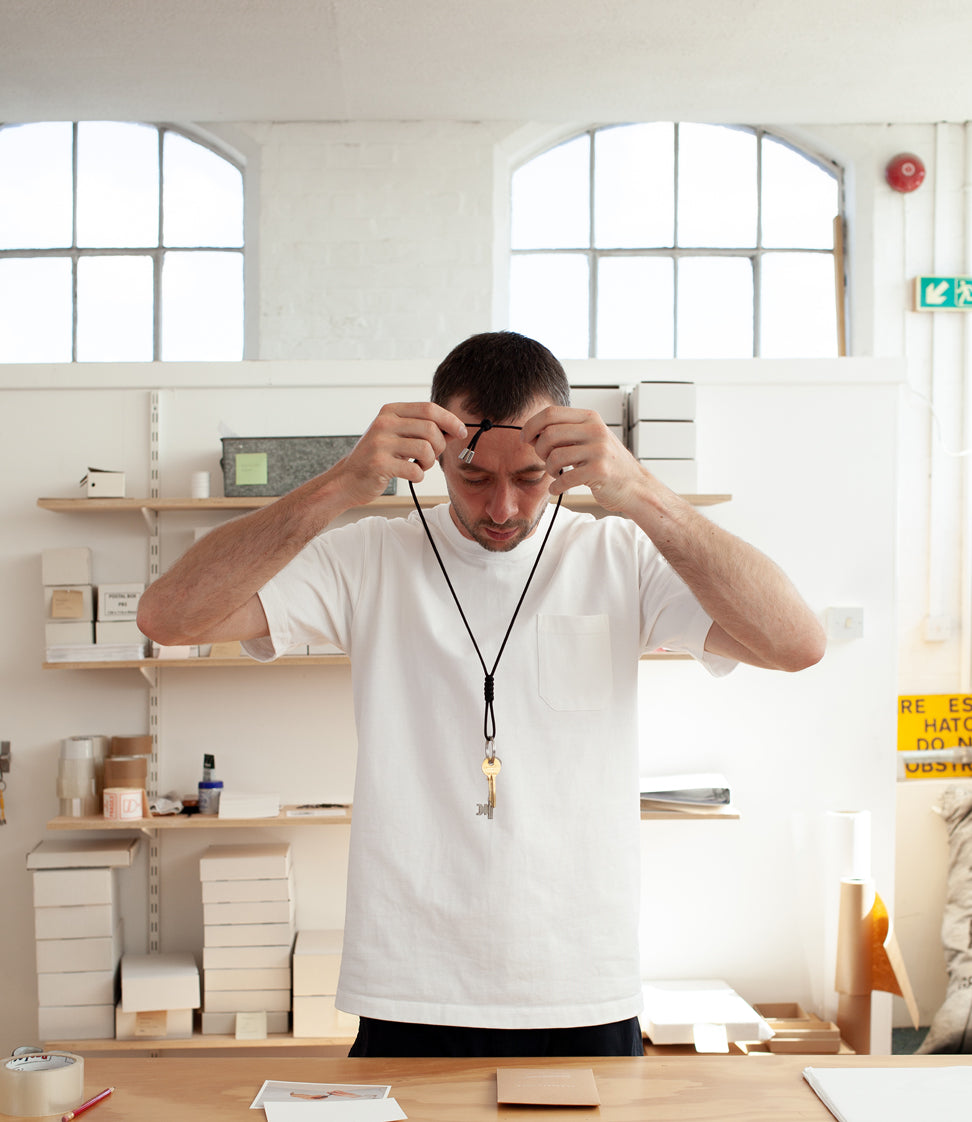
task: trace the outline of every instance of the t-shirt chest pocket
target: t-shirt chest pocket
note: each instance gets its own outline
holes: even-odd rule
[[[610,621],[608,615],[566,616],[538,615],[539,689],[541,698],[555,711],[603,710],[610,702],[613,688],[611,653]]]

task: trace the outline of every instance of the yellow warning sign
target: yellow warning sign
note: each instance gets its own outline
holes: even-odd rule
[[[972,750],[972,694],[935,694],[924,695],[898,696],[898,751],[920,752],[965,747]],[[972,763],[941,759],[931,756],[928,760],[911,759],[904,763],[905,778],[927,778],[972,777]]]

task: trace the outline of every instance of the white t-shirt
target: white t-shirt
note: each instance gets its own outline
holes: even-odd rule
[[[639,654],[662,646],[694,655],[714,674],[725,674],[735,663],[704,654],[703,646],[711,621],[645,535],[624,517],[595,518],[561,509],[495,674],[496,755],[501,759],[493,820],[476,813],[486,799],[483,669],[418,519],[366,518],[318,537],[259,592],[272,637],[245,645],[254,658],[272,659],[298,644],[329,639],[351,655],[358,748],[343,955],[337,1005],[352,1014],[399,1021],[501,1028],[565,1027],[609,1023],[640,1011],[637,679]],[[493,663],[552,516],[551,505],[534,534],[509,553],[493,553],[459,534],[444,503],[425,516],[488,669]]]

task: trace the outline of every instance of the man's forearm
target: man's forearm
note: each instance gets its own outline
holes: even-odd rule
[[[815,664],[824,654],[825,638],[820,622],[782,570],[762,552],[707,519],[686,501],[650,478],[638,490],[638,500],[625,512],[640,526],[690,588],[715,624],[712,649],[758,666],[793,671]]]
[[[324,475],[305,484],[270,505],[211,531],[182,556],[166,573],[146,589],[139,603],[138,624],[145,635],[165,645],[191,644],[227,638],[254,638],[254,626],[242,623],[241,611],[259,589],[335,518],[349,508],[339,489]],[[236,615],[235,634],[227,632],[227,623]]]

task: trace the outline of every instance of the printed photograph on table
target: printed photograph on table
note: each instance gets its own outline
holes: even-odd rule
[[[268,1102],[288,1102],[333,1100],[344,1101],[359,1099],[382,1099],[388,1097],[391,1086],[342,1084],[296,1083],[282,1081],[266,1080],[249,1108],[260,1109]]]

